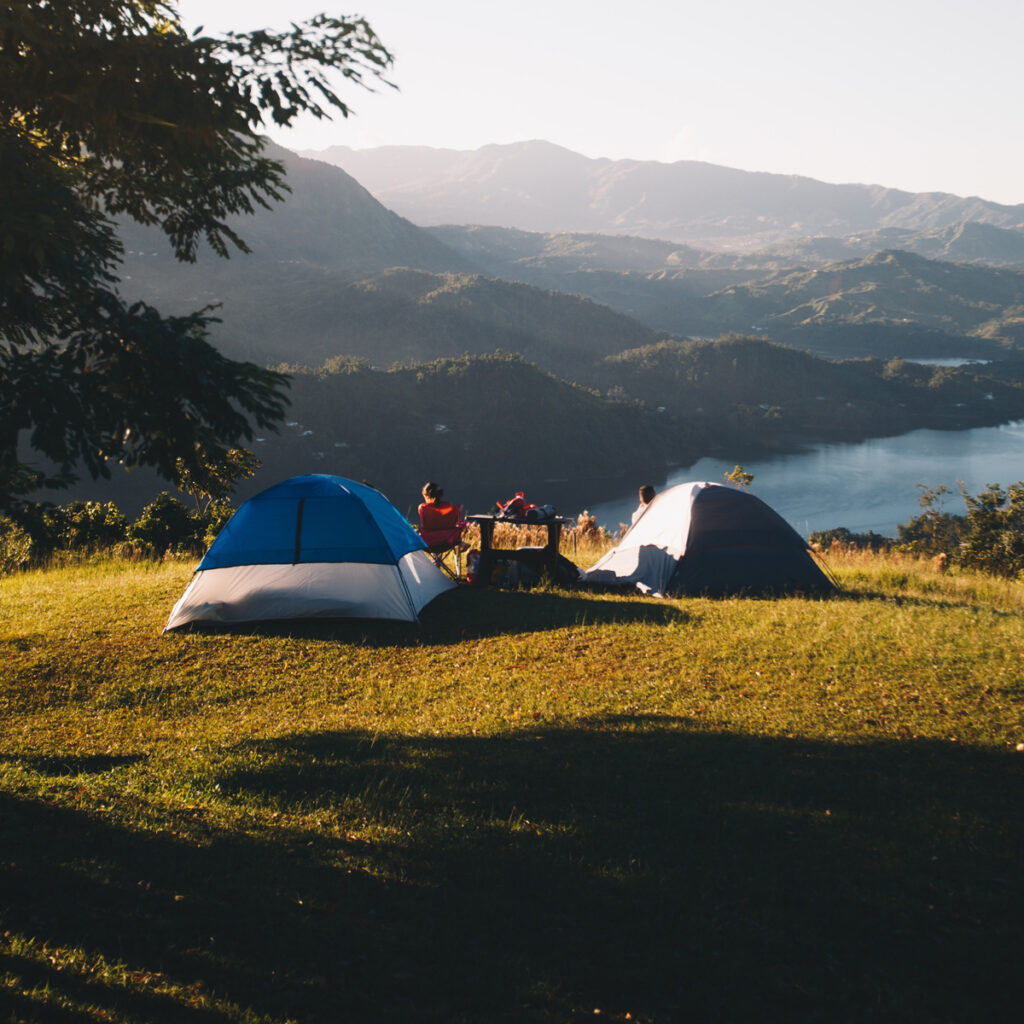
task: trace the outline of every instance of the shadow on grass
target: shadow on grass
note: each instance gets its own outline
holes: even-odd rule
[[[646,1021],[970,1021],[1017,1013],[1024,882],[1024,756],[932,743],[851,745],[690,732],[679,721],[623,718],[494,738],[377,737],[336,732],[239,743],[213,771],[222,799],[291,824],[230,832],[184,820],[170,833],[133,831],[55,804],[11,794],[0,798],[3,932],[124,962],[130,977],[160,976],[166,992],[101,981],[16,955],[7,957],[8,974],[103,1008],[112,1020],[242,1020],[244,1013],[297,1021],[540,1022],[604,1019]]]
[[[692,614],[667,603],[607,599],[597,595],[541,590],[508,591],[464,585],[440,595],[422,610],[418,624],[371,620],[322,619],[286,620],[233,624],[197,624],[177,632],[312,639],[385,646],[459,643],[466,640],[550,630],[582,625],[625,624],[665,625],[692,622]]]
[[[961,600],[952,600],[947,597],[939,598],[931,598],[922,596],[876,591],[845,591],[831,598],[838,601],[856,602],[877,602],[891,604],[898,607],[905,606],[921,608],[949,610],[961,610],[976,613],[983,612],[999,618],[1018,618],[1021,613],[1017,611],[1008,611],[994,607],[992,604],[982,604],[965,597]]]

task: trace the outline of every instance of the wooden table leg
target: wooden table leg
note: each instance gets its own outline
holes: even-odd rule
[[[478,521],[480,532],[480,550],[477,571],[477,582],[481,585],[489,585],[491,573],[493,566],[492,548],[494,524],[493,520]]]
[[[547,524],[547,535],[548,537],[545,554],[545,561],[549,568],[553,579],[555,577],[559,555],[561,527],[562,525],[560,521],[556,520]]]

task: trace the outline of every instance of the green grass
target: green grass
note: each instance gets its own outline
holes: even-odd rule
[[[560,1021],[592,1020],[977,1021],[1018,1010],[1024,878],[1024,586],[971,574],[939,574],[917,561],[836,555],[843,594],[833,600],[655,600],[549,589],[519,593],[461,588],[427,606],[422,626],[363,622],[302,623],[160,635],[192,564],[97,562],[0,579],[0,1021]]]

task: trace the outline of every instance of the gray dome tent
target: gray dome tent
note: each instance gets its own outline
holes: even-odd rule
[[[658,494],[621,541],[585,574],[586,583],[635,586],[640,591],[658,596],[682,594],[794,593],[829,594],[836,589],[811,557],[806,541],[773,509],[749,492],[711,482],[684,483]]]

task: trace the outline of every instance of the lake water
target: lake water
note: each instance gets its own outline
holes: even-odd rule
[[[904,361],[919,365],[957,368],[974,365],[985,365],[991,362],[991,360],[970,358],[923,358],[919,359],[908,359]]]
[[[750,491],[772,506],[805,537],[812,531],[844,526],[855,532],[873,531],[895,537],[897,526],[920,514],[918,483],[931,487],[945,485],[954,492],[945,498],[944,510],[956,513],[965,511],[956,482],[962,479],[969,493],[976,494],[991,482],[1005,486],[1024,479],[1024,420],[1000,426],[959,431],[920,430],[895,437],[873,439],[854,444],[830,444],[811,447],[799,453],[742,462],[745,470],[755,475]],[[731,471],[736,461],[706,458],[688,468],[675,471],[664,480],[638,481],[653,483],[658,490],[688,481],[724,482],[724,474]],[[600,524],[612,530],[628,520],[638,501],[634,491],[590,507]]]

